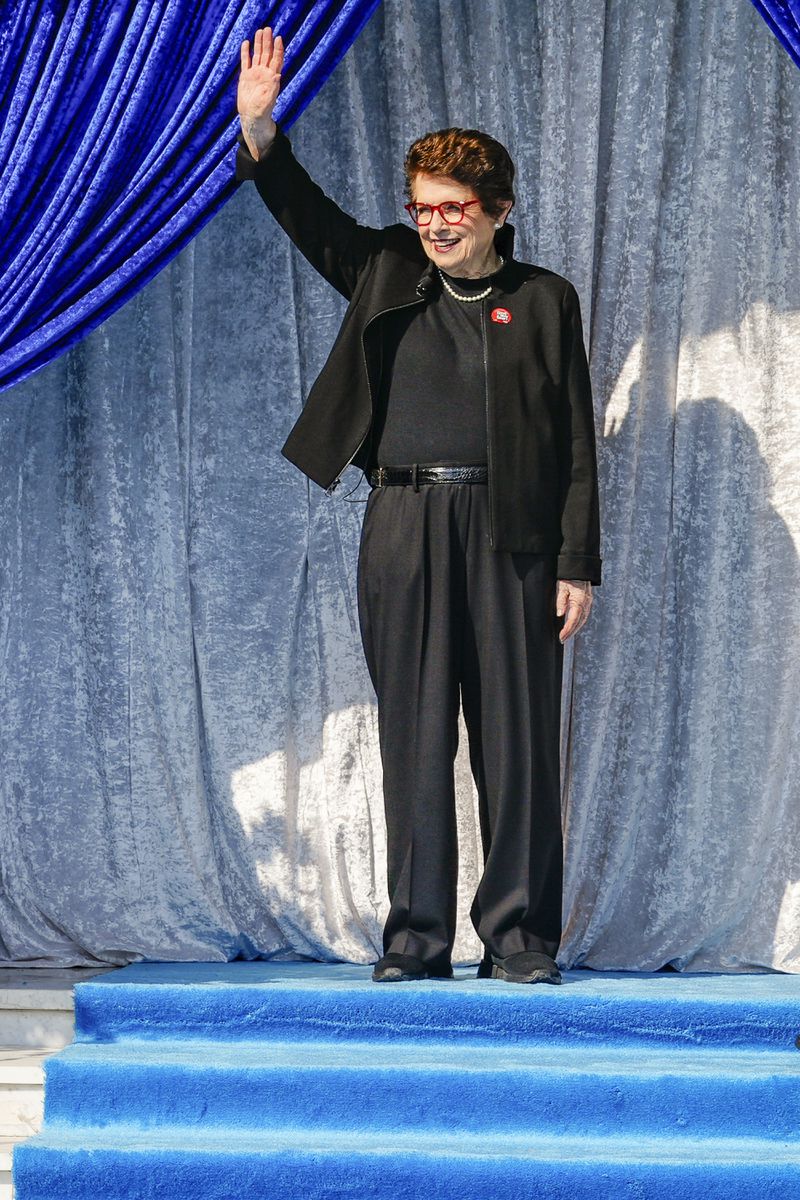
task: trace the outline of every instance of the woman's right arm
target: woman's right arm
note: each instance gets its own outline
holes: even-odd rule
[[[271,116],[280,87],[280,73],[283,60],[283,46],[280,34],[273,38],[270,26],[255,32],[252,60],[248,39],[242,43],[237,105],[241,123],[236,160],[236,180],[253,179],[259,193],[277,221],[314,268],[348,300],[352,296],[361,273],[382,246],[382,230],[359,224],[324,193],[294,156],[289,138]]]

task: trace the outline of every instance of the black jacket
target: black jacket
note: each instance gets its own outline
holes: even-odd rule
[[[494,550],[557,553],[557,577],[601,581],[599,506],[593,403],[578,296],[571,282],[551,270],[513,259],[514,227],[506,221],[496,235],[496,247],[507,261],[502,288],[497,284],[481,304],[484,339],[491,544]],[[381,370],[381,314],[393,308],[424,303],[442,287],[438,272],[426,254],[416,229],[400,222],[380,229],[359,224],[322,191],[295,157],[288,137],[278,124],[276,137],[258,161],[253,159],[240,132],[238,137],[236,180],[252,179],[272,214],[304,256],[350,302],[330,354],[280,452],[320,486],[332,492],[346,466],[366,467],[369,434]]]

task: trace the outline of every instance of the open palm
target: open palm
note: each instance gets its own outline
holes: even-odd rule
[[[280,78],[283,61],[284,49],[281,35],[273,36],[271,27],[267,26],[256,30],[253,42],[253,53],[251,59],[249,38],[241,44],[241,67],[237,95],[237,108],[240,116],[257,119],[270,118],[280,89]]]

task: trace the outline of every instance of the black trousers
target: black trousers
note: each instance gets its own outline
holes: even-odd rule
[[[460,702],[468,734],[471,769],[478,791],[484,870],[469,914],[488,956],[535,950],[555,955],[561,932],[562,840],[560,799],[559,734],[563,646],[558,637],[563,618],[556,617],[556,555],[493,551],[489,541],[488,485],[450,482],[373,487],[367,499],[358,558],[358,606],[363,648],[377,699],[386,822],[390,910],[383,934],[384,950],[416,955],[433,970],[448,970],[455,935],[458,861],[454,773]]]

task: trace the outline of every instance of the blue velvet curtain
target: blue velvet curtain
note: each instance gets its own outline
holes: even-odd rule
[[[800,66],[800,0],[751,0],[757,9],[798,66]]]
[[[197,234],[234,192],[233,157],[237,127],[236,96],[241,41],[267,23],[283,36],[286,54],[276,115],[288,129],[316,94],[376,8],[379,0],[307,0],[270,4],[252,0],[130,0],[109,4],[91,0],[25,0],[0,7],[0,94],[4,116],[0,139],[0,389],[7,389],[65,351],[132,297]]]

